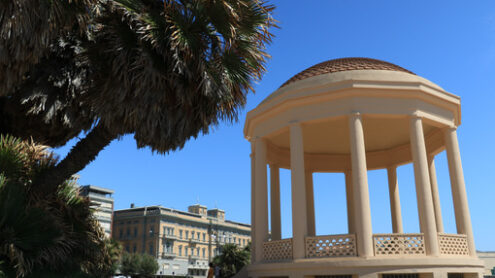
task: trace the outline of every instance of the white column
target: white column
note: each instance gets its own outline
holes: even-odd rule
[[[421,118],[420,118],[415,115],[410,118],[410,126],[411,148],[414,166],[414,170],[419,214],[421,230],[424,234],[426,251],[428,255],[438,256],[439,254],[438,237],[436,228],[429,173],[422,122]]]
[[[261,262],[263,259],[263,243],[268,240],[268,210],[267,177],[266,142],[261,138],[257,138],[255,142],[255,225],[254,230],[255,236],[255,240],[254,244],[255,248],[255,262]]]
[[[355,234],[355,220],[354,203],[353,201],[354,199],[352,181],[352,171],[347,171],[345,172],[346,194],[347,215],[348,229],[348,233],[351,234]]]
[[[465,234],[467,237],[469,250],[471,256],[476,256],[476,252],[468,204],[464,178],[456,130],[456,128],[448,128],[445,132],[445,140],[447,156],[449,166],[449,170],[454,204],[457,229],[458,234]]]
[[[388,179],[389,189],[389,194],[391,214],[392,222],[392,227],[393,233],[403,233],[402,217],[401,213],[400,198],[398,185],[397,178],[396,166],[392,166],[387,168]]]
[[[369,193],[367,177],[366,155],[365,151],[364,136],[361,117],[359,113],[356,113],[350,116],[349,121],[351,148],[352,176],[355,211],[355,224],[357,243],[358,255],[362,257],[368,257],[373,256],[374,251],[373,248],[372,231],[370,205],[369,200]]]
[[[434,156],[429,156],[428,159],[429,171],[431,187],[433,203],[435,213],[435,217],[437,230],[438,233],[444,233],[440,201],[437,179],[436,174],[436,170],[434,160]]]
[[[253,232],[251,234],[251,263],[255,263],[255,232],[254,234],[255,228],[255,218],[256,220],[255,213],[255,179],[255,146],[254,141],[251,141],[251,152],[250,156],[251,162],[251,228]],[[210,256],[212,256],[212,250],[209,250]]]
[[[307,214],[305,178],[304,151],[302,129],[300,123],[293,123],[290,127],[290,147],[291,175],[292,201],[293,247],[293,255],[294,259],[305,257],[305,237],[307,234],[307,221],[306,223]]]
[[[271,240],[281,240],[281,222],[280,193],[280,189],[279,168],[275,165],[270,165],[270,193],[271,203],[270,201],[271,207]]]
[[[313,175],[314,174],[310,171],[306,171],[305,175],[306,181],[305,185],[306,187],[306,193],[307,215],[307,235],[310,236],[315,236],[316,233],[315,228],[315,218],[314,197]]]

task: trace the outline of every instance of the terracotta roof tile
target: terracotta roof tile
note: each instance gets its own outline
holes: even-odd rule
[[[414,73],[401,67],[388,62],[383,61],[375,59],[367,58],[341,58],[339,59],[329,60],[315,65],[295,75],[283,84],[281,87],[283,87],[291,83],[308,78],[324,74],[338,72],[342,71],[359,70],[384,70],[399,71],[414,74]]]

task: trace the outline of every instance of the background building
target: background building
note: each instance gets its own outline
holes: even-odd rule
[[[250,243],[250,225],[225,220],[225,211],[218,209],[208,209],[204,206],[197,204],[189,207],[187,212],[156,206],[134,208],[132,204],[130,209],[118,210],[114,212],[113,238],[120,241],[123,245],[125,251],[130,252],[148,253],[156,257],[159,263],[160,268],[157,274],[164,275],[176,275],[205,276],[208,269],[208,262],[221,252],[221,246],[228,243],[236,244],[242,248]]]
[[[495,251],[477,251],[477,254],[480,259],[483,260],[483,261],[485,265],[485,270],[484,275],[486,276],[490,276],[495,277],[495,273],[492,273],[492,271],[495,271]]]
[[[92,207],[96,208],[95,215],[100,224],[104,230],[106,236],[110,237],[112,233],[112,216],[113,212],[114,202],[112,195],[115,191],[108,189],[92,185],[80,186],[80,195],[90,198],[91,206]]]

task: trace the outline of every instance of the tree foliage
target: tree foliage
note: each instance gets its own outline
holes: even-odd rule
[[[56,163],[55,157],[48,151],[47,147],[24,141],[8,136],[0,135],[0,263],[0,270],[8,277],[104,277],[111,272],[111,253],[107,244],[104,240],[104,234],[92,214],[88,200],[79,196],[73,180],[66,181],[53,191],[40,192],[33,189],[33,180],[46,168]]]
[[[0,83],[8,84],[0,89],[0,132],[9,133],[24,138],[32,137],[37,141],[53,146],[61,145],[84,131],[90,132],[75,145],[67,157],[38,179],[40,184],[54,186],[77,172],[94,159],[99,152],[114,139],[126,134],[133,134],[138,147],[148,147],[160,153],[182,148],[187,140],[209,132],[209,128],[220,120],[236,121],[238,109],[243,106],[254,81],[259,80],[264,72],[267,55],[265,48],[272,36],[268,29],[275,24],[271,14],[273,7],[261,0],[112,0],[105,1],[87,0],[69,1],[74,9],[63,0],[35,1],[29,8],[21,9],[27,0],[3,1],[4,3],[14,3],[0,13],[1,31],[7,38],[0,47],[16,49],[19,59],[0,59]],[[40,15],[53,20],[56,24],[49,28],[42,24],[38,27],[45,32],[38,35],[35,28],[23,28],[20,21],[14,25],[5,19],[12,17],[37,20]],[[21,59],[30,48],[36,49],[33,59],[26,61]],[[21,38],[45,42],[24,45]],[[71,10],[60,15],[64,9]],[[79,5],[87,7],[79,10]]]
[[[250,263],[250,252],[249,245],[244,248],[240,248],[235,244],[224,244],[221,250],[221,254],[215,257],[213,261],[215,265],[220,267],[221,270],[220,275],[223,278],[230,278],[236,274],[245,266]]]
[[[85,32],[90,19],[90,14],[94,12],[93,8],[97,6],[98,0],[53,0],[49,1],[39,0],[14,0],[10,1],[0,1],[0,95],[12,94],[17,86],[23,81],[26,73],[46,55],[51,44],[68,31]]]
[[[141,278],[144,277],[152,277],[155,275],[159,268],[158,262],[156,260],[153,256],[147,254],[135,253],[129,253],[125,252],[122,257],[120,269],[120,273],[126,276],[137,277]]]

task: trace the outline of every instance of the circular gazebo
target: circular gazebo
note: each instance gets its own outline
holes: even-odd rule
[[[252,147],[252,263],[248,269],[248,277],[379,277],[479,277],[483,271],[483,264],[476,255],[457,138],[456,128],[461,122],[460,98],[447,92],[437,85],[399,66],[379,60],[364,58],[343,58],[317,64],[292,77],[247,115],[244,132]],[[312,173],[345,173],[346,183],[348,234],[316,236]],[[380,217],[392,217],[392,234],[374,234],[372,230],[367,175],[367,170],[387,169],[391,214]],[[403,232],[396,167],[413,162],[420,230],[413,234]],[[445,149],[447,153],[457,234],[444,234],[434,162],[435,155]],[[292,238],[281,238],[279,168],[291,169],[292,223]],[[333,211],[324,214],[330,222]],[[270,172],[269,188],[267,178],[267,164]],[[271,225],[269,230],[269,204]]]

